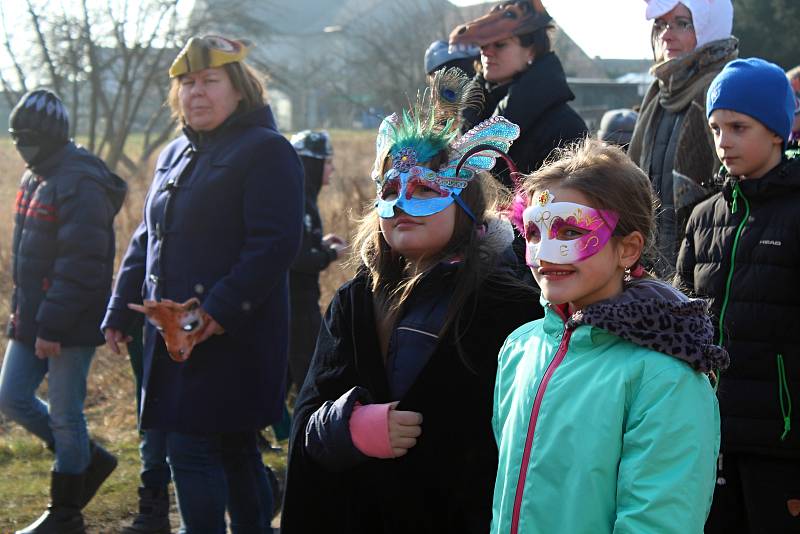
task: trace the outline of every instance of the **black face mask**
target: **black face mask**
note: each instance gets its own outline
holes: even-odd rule
[[[30,166],[38,163],[44,160],[64,143],[56,143],[46,137],[25,131],[27,132],[16,132],[12,133],[12,139],[18,152],[24,161]]]
[[[23,160],[29,165],[36,164],[38,157],[41,153],[41,147],[38,145],[28,145],[16,144],[16,148]]]

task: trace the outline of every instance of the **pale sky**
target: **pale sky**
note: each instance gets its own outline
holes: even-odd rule
[[[646,4],[644,0],[543,0],[544,5],[557,24],[591,57],[637,59],[641,58],[652,59],[652,52],[650,46],[650,24],[644,18]],[[455,5],[470,5],[483,2],[480,0],[449,0]]]
[[[545,6],[558,24],[590,57],[615,58],[652,58],[649,42],[650,25],[644,18],[645,0],[543,0]],[[19,42],[20,36],[15,25],[15,21],[26,16],[24,3],[14,0],[0,0],[5,16],[3,21],[10,32],[17,35],[15,41]],[[60,4],[69,10],[80,10],[79,0],[61,0]],[[486,2],[484,0],[449,0],[456,5],[467,5]],[[8,66],[9,60],[4,49],[0,48],[0,66]],[[89,0],[90,5],[100,3],[104,5],[108,0]],[[183,4],[190,5],[194,0],[182,0]],[[188,13],[188,9],[182,10]]]

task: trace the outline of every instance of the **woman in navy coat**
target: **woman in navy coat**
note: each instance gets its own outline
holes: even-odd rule
[[[288,341],[288,270],[300,246],[303,210],[303,170],[292,146],[277,130],[262,87],[252,70],[243,63],[249,43],[212,36],[191,39],[170,68],[171,86],[169,101],[174,116],[183,123],[183,134],[161,152],[144,208],[144,215],[122,263],[102,328],[113,351],[134,317],[127,304],[166,299],[182,302],[196,296],[209,318],[189,359],[179,363],[169,358],[163,339],[151,323],[146,324],[140,427],[163,432],[185,532],[224,533],[227,506],[233,532],[270,532],[271,498],[264,467],[256,446],[256,431],[281,419]]]

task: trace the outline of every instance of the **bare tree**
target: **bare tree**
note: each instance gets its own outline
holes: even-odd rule
[[[407,105],[426,84],[423,60],[425,50],[432,41],[447,38],[454,19],[458,20],[458,9],[446,0],[406,0],[402,2],[371,2],[365,0],[359,4],[360,9],[341,11],[346,17],[324,31],[325,35],[296,38],[296,46],[304,52],[304,61],[299,65],[292,65],[290,72],[286,74],[288,89],[295,97],[293,104],[304,104],[302,96],[309,94],[308,100],[318,100],[317,106],[325,109],[325,121],[333,125],[350,127],[356,118],[398,109]],[[306,124],[300,116],[300,127],[316,127],[320,124]]]
[[[53,4],[40,0],[25,0],[25,19],[12,29],[6,25],[6,19],[0,5],[2,45],[11,60],[11,68],[0,72],[0,85],[9,103],[13,104],[23,92],[31,88],[32,81],[39,85],[49,86],[61,96],[71,113],[72,134],[86,135],[86,146],[104,159],[111,169],[122,167],[134,174],[171,135],[175,125],[165,104],[170,83],[167,74],[171,62],[188,37],[210,23],[200,14],[193,16],[190,24],[179,9],[178,0],[121,0],[103,5],[82,0],[77,9],[55,9]],[[33,36],[32,46],[25,49],[14,43],[31,43],[31,39],[14,39],[20,35]]]
[[[400,2],[389,2],[382,0],[306,0],[300,3],[270,0],[239,0],[245,9],[252,13],[262,28],[268,23],[269,42],[261,41],[250,60],[258,64],[258,57],[267,61],[271,88],[280,90],[291,98],[293,129],[326,126],[351,127],[357,119],[384,109],[395,109],[406,104],[425,83],[423,56],[428,45],[435,39],[446,39],[455,22],[460,22],[459,9],[447,0],[404,0]],[[225,16],[230,10],[228,4],[209,0],[196,0],[195,11],[215,13],[211,20],[226,20],[224,29],[234,34],[249,34],[248,27]]]
[[[373,103],[382,103],[396,110],[408,104],[409,98],[413,99],[417,91],[426,85],[426,76],[423,60],[425,51],[432,41],[442,39],[446,40],[451,29],[447,23],[454,8],[450,3],[437,0],[410,0],[402,3],[393,3],[379,14],[351,21],[346,31],[355,44],[348,59],[348,69],[356,75],[348,77],[350,88],[346,89],[357,94],[369,94],[374,98]]]

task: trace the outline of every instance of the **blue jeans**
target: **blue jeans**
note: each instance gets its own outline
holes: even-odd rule
[[[182,521],[180,534],[226,534],[225,511],[227,507],[231,520],[231,531],[235,534],[271,534],[272,502],[273,498],[263,462],[257,447],[256,431],[236,433],[196,435],[167,432],[167,451]]]
[[[154,429],[140,431],[141,442],[139,448],[141,463],[140,477],[142,486],[158,491],[168,485],[170,480],[170,469],[166,459],[166,432]],[[132,339],[127,345],[131,365],[135,378],[137,394],[137,419],[141,413],[141,388],[143,376],[143,316],[138,318],[128,332]]]
[[[140,431],[141,439],[139,449],[142,466],[141,467],[140,477],[142,486],[156,490],[164,488],[169,484],[171,475],[169,466],[166,459],[167,451],[167,434],[163,431],[152,429]]]
[[[43,359],[36,358],[34,348],[17,341],[9,340],[0,375],[0,411],[38,437],[55,451],[55,471],[67,474],[79,474],[85,471],[90,461],[89,440],[83,409],[86,392],[86,383],[95,347],[62,347],[60,356]],[[36,397],[36,391],[46,374],[48,378],[48,404]]]

